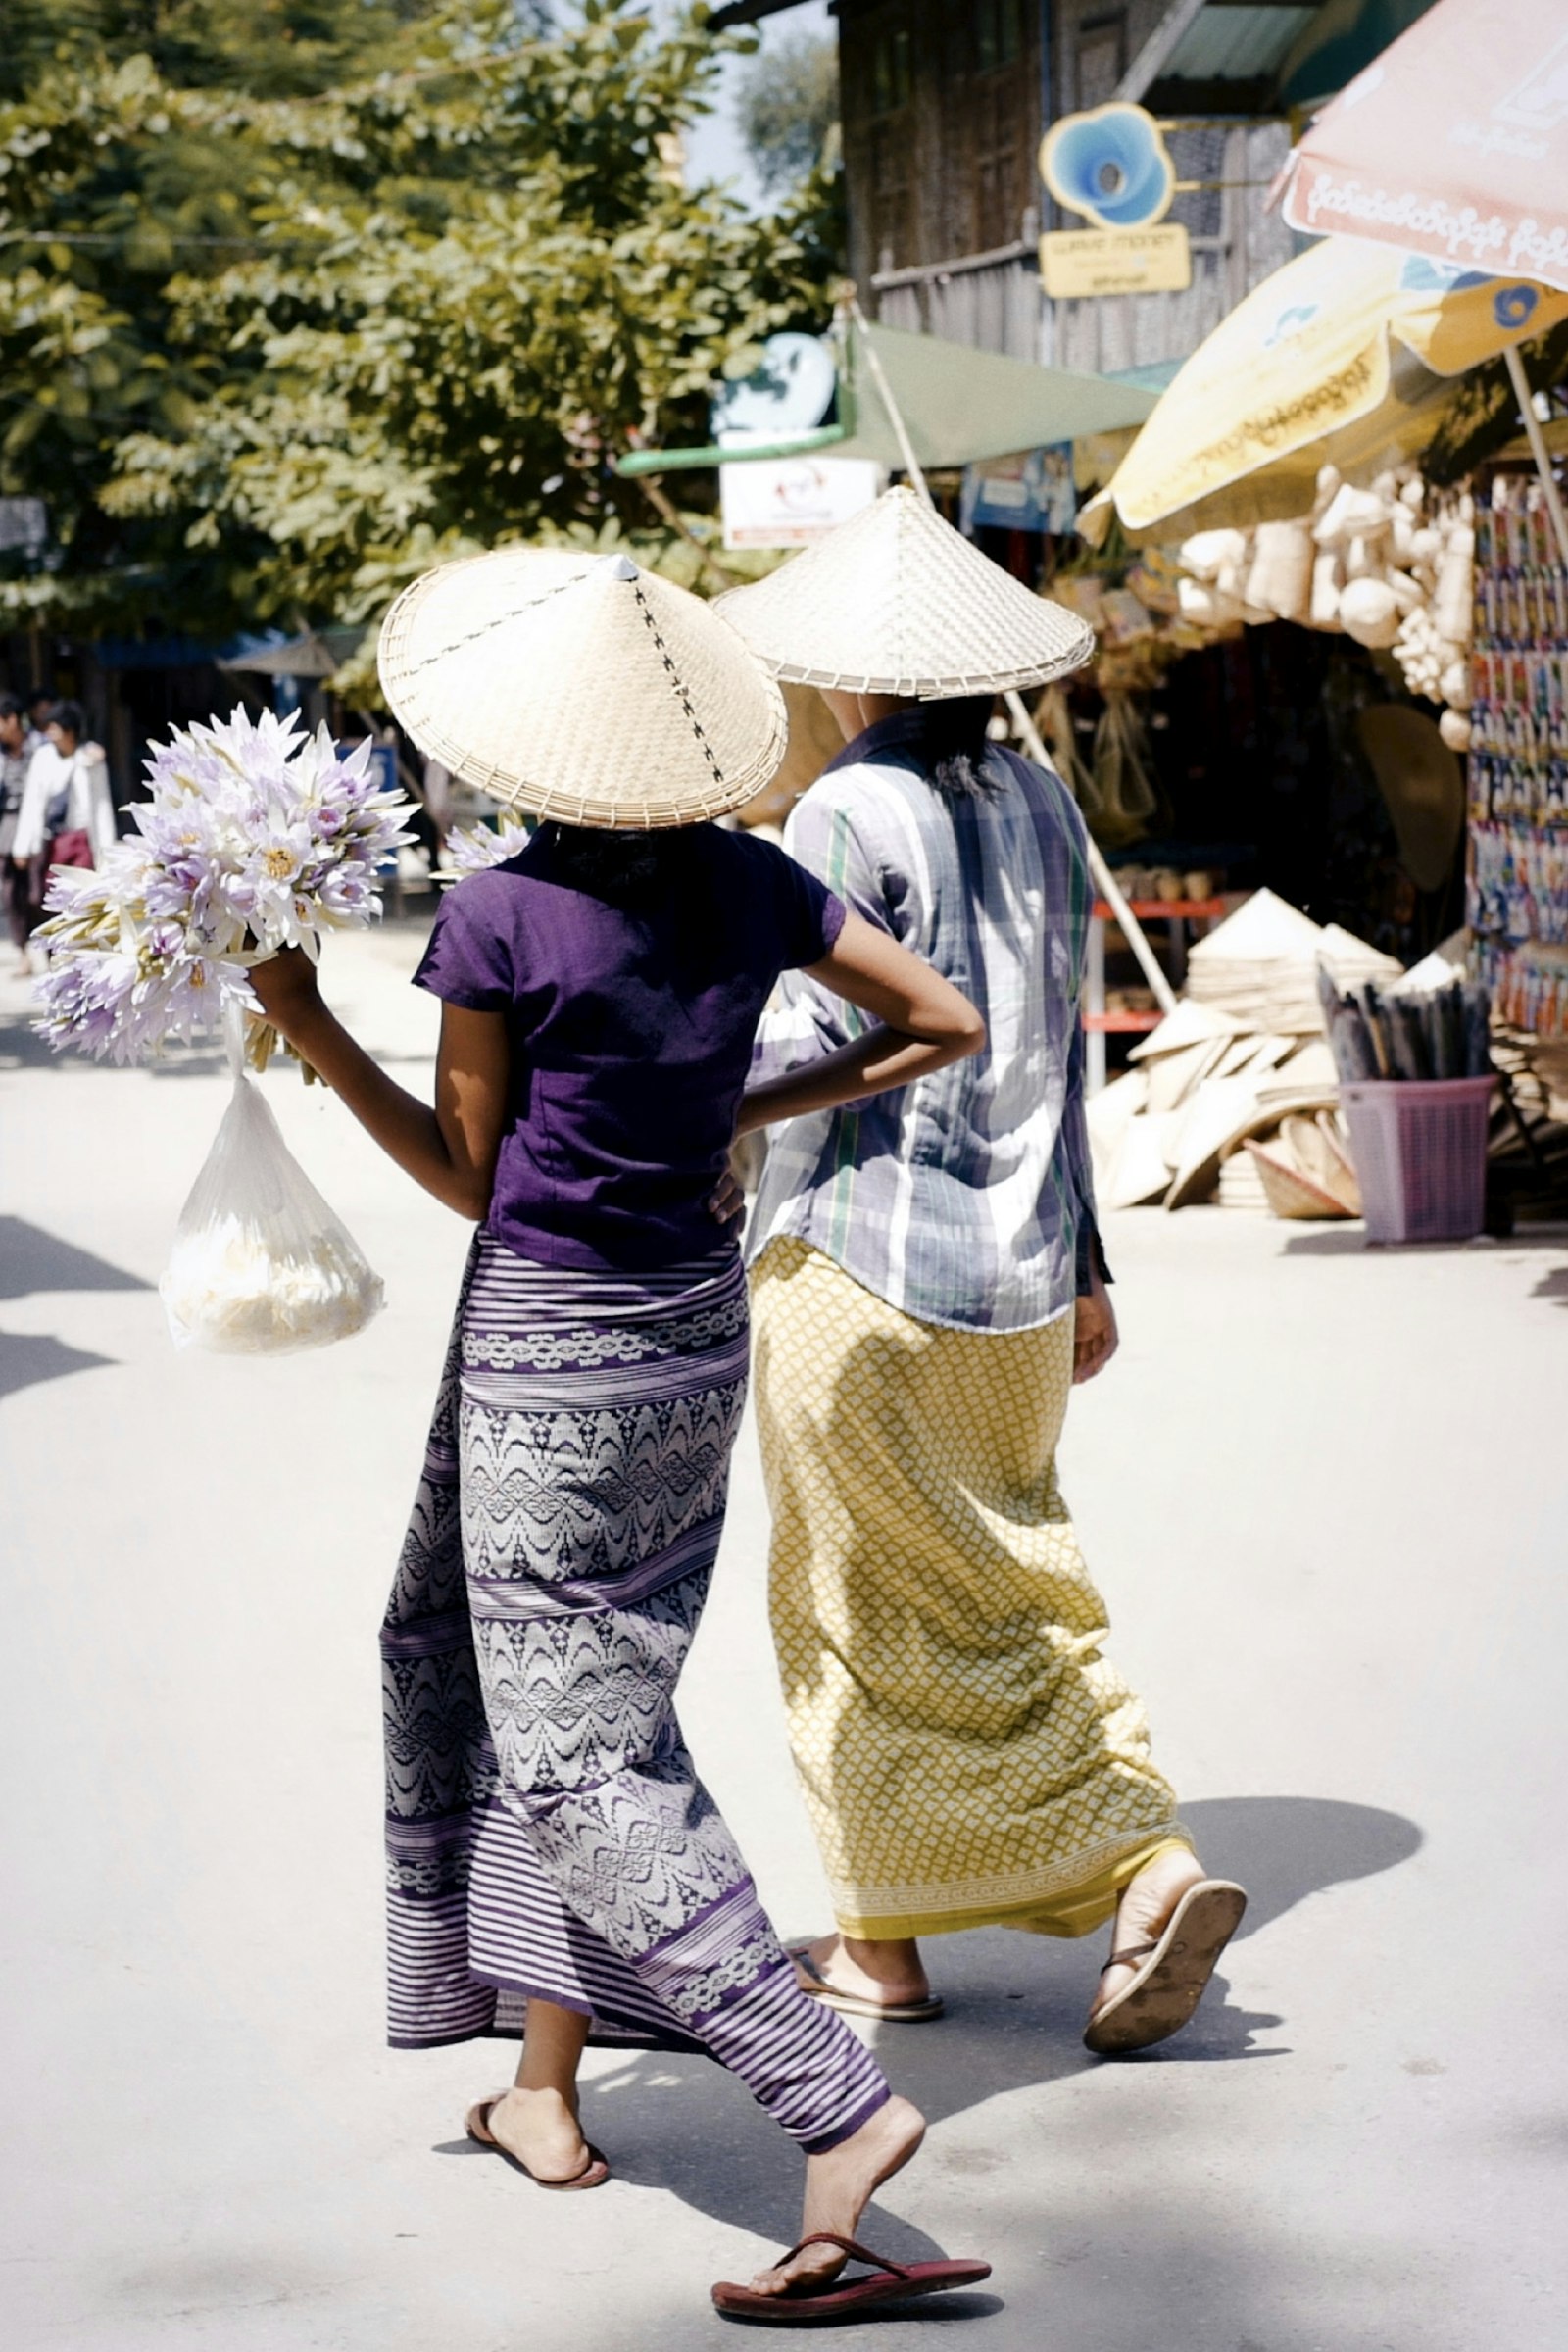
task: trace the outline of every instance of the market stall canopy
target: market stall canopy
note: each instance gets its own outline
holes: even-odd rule
[[[1419,455],[1446,414],[1456,376],[1568,317],[1568,295],[1522,278],[1487,276],[1351,238],[1329,237],[1294,259],[1252,290],[1183,366],[1107,487],[1080,515],[1079,529],[1092,540],[1103,539],[1113,509],[1130,536],[1180,539],[1200,529],[1288,518],[1310,510],[1318,469],[1327,462],[1346,474]]]
[[[948,468],[1143,423],[1155,409],[1158,394],[1134,384],[1034,365],[933,337],[852,319],[844,338],[839,390],[841,425],[749,448],[637,451],[622,459],[616,470],[633,475],[814,451],[833,456],[868,458],[894,468],[905,463],[897,431],[871,362],[879,363],[922,467]]]
[[[875,458],[893,467],[903,463],[896,429],[859,345],[867,342],[882,365],[919,463],[928,469],[950,467],[1143,423],[1154,411],[1160,395],[1146,388],[1095,375],[1043,367],[931,336],[879,326],[855,324],[850,332],[850,365],[854,417],[851,435],[833,454]]]
[[[365,632],[359,627],[330,627],[319,631],[308,630],[293,639],[271,645],[263,645],[220,662],[219,666],[224,670],[254,672],[272,677],[324,678],[331,676],[358,647]]]
[[[1313,122],[1292,155],[1285,183],[1285,219],[1307,233],[1342,232],[1473,270],[1518,274],[1568,291],[1568,0],[1437,0],[1437,4],[1363,71]]]

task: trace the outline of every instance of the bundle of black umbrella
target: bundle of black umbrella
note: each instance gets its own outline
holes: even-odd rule
[[[1486,1076],[1492,1069],[1489,996],[1483,984],[1456,977],[1449,985],[1420,994],[1401,995],[1368,982],[1343,993],[1325,964],[1318,964],[1317,978],[1325,1024],[1341,1082],[1450,1080]]]

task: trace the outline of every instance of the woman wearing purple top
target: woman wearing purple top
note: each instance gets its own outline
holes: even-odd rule
[[[552,2188],[596,2186],[610,2169],[579,2129],[574,2073],[588,2034],[709,2052],[734,2071],[808,2155],[804,2245],[746,2288],[714,2289],[721,2306],[798,2319],[982,2275],[983,2266],[945,2264],[823,2291],[874,2187],[912,2155],[924,2126],[842,2021],[800,1988],[731,1836],[694,1770],[672,1704],[713,1567],[747,1376],[747,1290],[723,1194],[726,1156],[736,1134],[909,1082],[978,1050],[984,1029],[968,1001],[772,846],[705,821],[754,795],[783,748],[778,693],[727,625],[694,599],[617,560],[513,552],[444,568],[400,599],[382,635],[382,683],[415,739],[455,772],[546,819],[524,852],[450,892],[416,978],[443,1002],[434,1109],[396,1086],[330,1015],[303,956],[284,955],[254,975],[266,1010],[398,1164],[462,1215],[478,1219],[417,1499],[382,1637],[387,1721],[391,2039],[415,2047],[525,2029],[515,2086],[470,2111],[468,2132]],[[781,972],[807,969],[878,1024],[839,1053],[745,1096],[756,1026]]]

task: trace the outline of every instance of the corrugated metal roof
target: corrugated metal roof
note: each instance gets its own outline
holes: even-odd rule
[[[1252,81],[1277,72],[1284,64],[1297,40],[1317,16],[1315,5],[1226,5],[1204,7],[1164,64],[1158,78],[1204,82],[1218,80]]]

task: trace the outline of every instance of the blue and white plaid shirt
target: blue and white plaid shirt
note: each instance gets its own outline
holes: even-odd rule
[[[1080,998],[1092,898],[1084,821],[1060,779],[996,745],[987,750],[983,793],[947,797],[927,781],[933,758],[920,710],[881,720],[845,749],[793,810],[785,835],[787,850],[857,910],[928,960],[975,1003],[988,1024],[988,1050],[908,1087],[773,1128],[746,1246],[753,1260],[775,1236],[792,1235],[833,1256],[855,1279],[903,1312],[927,1323],[1002,1333],[1050,1323],[1072,1305],[1090,1247],[1099,1251],[1084,1104]],[[754,1081],[796,1067],[864,1032],[865,1017],[798,971],[785,974],[757,1039]]]

